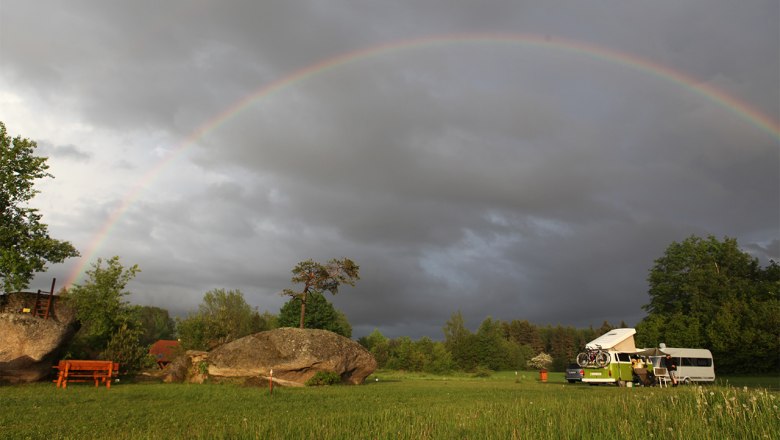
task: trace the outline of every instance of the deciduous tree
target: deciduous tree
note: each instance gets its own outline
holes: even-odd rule
[[[34,189],[35,180],[53,176],[47,172],[48,168],[47,158],[35,156],[34,151],[37,146],[36,142],[18,136],[12,139],[7,133],[5,125],[0,121],[0,292],[18,291],[26,287],[36,272],[46,271],[47,263],[59,263],[68,258],[78,256],[77,250],[68,242],[54,239],[49,236],[47,225],[41,222],[42,216],[37,209],[30,207],[28,203],[39,191]]]
[[[376,360],[379,368],[384,368],[386,365],[390,355],[389,343],[389,339],[382,334],[379,330],[375,328],[370,335],[359,338],[358,342],[364,347],[369,350]]]
[[[506,339],[502,326],[500,321],[494,320],[488,316],[481,324],[475,335],[475,349],[478,360],[478,364],[494,371],[511,368],[510,366],[511,342]]]
[[[171,318],[168,310],[152,306],[137,306],[135,311],[138,317],[143,332],[140,337],[141,344],[149,345],[159,340],[169,340],[174,338],[176,333],[175,320]]]
[[[123,371],[137,371],[149,365],[152,360],[148,355],[148,345],[140,341],[144,332],[138,307],[129,305],[124,299],[130,293],[124,289],[140,270],[136,264],[125,269],[118,257],[114,256],[105,263],[99,258],[86,273],[87,281],[70,289],[64,297],[76,308],[76,315],[82,326],[69,347],[71,355],[81,358],[99,358],[108,359],[120,363]]]
[[[118,256],[115,256],[105,262],[100,258],[86,271],[87,281],[82,284],[73,286],[66,294],[67,300],[71,302],[76,309],[76,315],[81,325],[78,335],[88,346],[94,349],[103,350],[112,336],[123,322],[135,321],[137,326],[137,315],[124,299],[130,292],[125,290],[126,286],[136,275],[140,270],[136,264],[127,268],[122,265]]]
[[[757,260],[741,250],[736,239],[726,237],[722,242],[712,236],[705,239],[692,236],[679,243],[675,242],[669,245],[663,256],[655,261],[648,278],[650,302],[642,307],[651,314],[658,314],[669,316],[677,312],[699,318],[712,319],[720,305],[733,298],[742,299],[751,296],[755,293],[761,270]]]
[[[648,277],[650,302],[643,307],[649,314],[636,328],[640,334],[637,339],[646,342],[646,336],[640,333],[648,332],[656,342],[664,342],[669,346],[708,347],[713,353],[720,372],[740,372],[749,367],[751,372],[780,371],[776,356],[780,339],[780,320],[777,316],[780,287],[780,270],[773,260],[765,269],[760,266],[758,260],[740,249],[736,239],[726,237],[722,241],[710,236],[706,238],[692,236],[679,243],[673,242],[655,262]]]
[[[461,311],[452,314],[443,328],[445,339],[445,345],[447,349],[451,354],[453,360],[459,368],[468,371],[474,369],[479,363],[479,359],[476,351],[477,341],[475,336],[466,326]]]
[[[207,350],[250,334],[270,329],[269,324],[257,310],[252,308],[245,300],[242,292],[238,290],[215,289],[204,294],[203,301],[199,306],[198,312],[178,321],[177,330],[184,349],[194,349]]]

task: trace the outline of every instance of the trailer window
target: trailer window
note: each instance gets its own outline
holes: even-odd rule
[[[706,358],[680,358],[680,366],[691,367],[708,367],[712,366],[712,359]]]

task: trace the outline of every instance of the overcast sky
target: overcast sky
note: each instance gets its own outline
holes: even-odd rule
[[[124,265],[138,264],[142,271],[128,287],[134,303],[164,307],[179,316],[196,309],[206,291],[216,288],[241,289],[250,305],[276,314],[285,300],[278,292],[290,286],[290,271],[300,260],[348,257],[360,264],[362,280],[329,299],[348,316],[357,338],[378,327],[385,335],[441,338],[444,322],[459,309],[474,330],[484,318],[528,320],[539,325],[599,326],[603,320],[636,324],[645,314],[648,270],[669,244],[692,235],[734,238],[763,264],[780,256],[780,147],[776,128],[780,115],[780,13],[777,0],[599,0],[219,1],[213,0],[112,2],[0,0],[0,117],[11,134],[36,140],[55,177],[37,184],[42,193],[34,200],[53,237],[71,241],[83,254],[40,275],[30,288],[47,288],[53,276],[61,283],[84,262],[119,255]]]

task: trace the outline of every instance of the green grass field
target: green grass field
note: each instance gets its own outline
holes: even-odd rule
[[[109,390],[78,383],[63,390],[46,383],[0,387],[0,439],[41,439],[248,438],[271,439],[534,439],[579,438],[583,439],[716,438],[777,438],[780,434],[780,393],[762,388],[714,385],[671,388],[624,388],[565,384],[560,374],[551,373],[549,383],[539,383],[534,372],[502,372],[485,379],[460,375],[447,377],[378,372],[365,385],[309,388],[275,388],[272,397],[267,389],[224,384],[182,385],[118,383]]]

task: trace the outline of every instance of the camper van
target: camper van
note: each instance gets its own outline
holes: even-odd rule
[[[590,366],[583,368],[583,375],[582,382],[593,384],[605,384],[603,383],[616,384],[622,386],[633,381],[633,374],[630,353],[623,352],[609,351],[610,359],[609,364],[604,367]]]
[[[673,348],[663,346],[658,349],[651,349],[639,353],[647,353],[649,358],[652,362],[654,367],[663,367],[663,359],[667,353],[671,356],[677,366],[677,378],[680,383],[707,382],[714,382],[715,378],[714,364],[712,355],[710,351],[705,349],[677,348]]]
[[[607,355],[606,362],[593,363],[583,366],[583,374],[582,383],[601,384],[608,383],[622,385],[633,381],[633,374],[631,362],[631,356],[637,352],[634,341],[635,328],[619,328],[614,329],[586,344],[586,351],[597,352]]]

